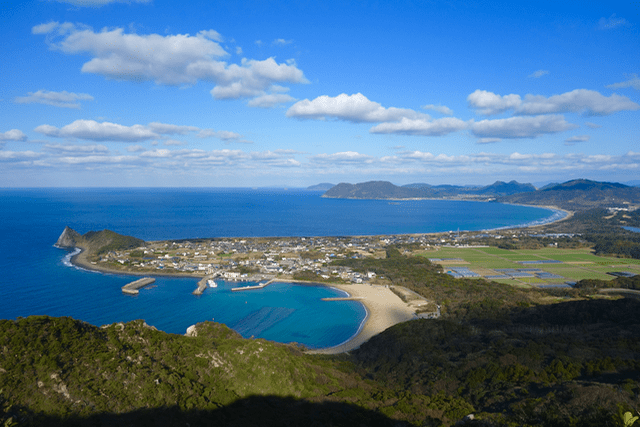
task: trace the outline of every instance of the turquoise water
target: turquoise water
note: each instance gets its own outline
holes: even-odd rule
[[[87,272],[64,264],[66,251],[52,247],[66,225],[81,233],[93,230],[107,229],[148,240],[240,236],[312,236],[420,233],[454,230],[479,230],[547,221],[555,213],[545,209],[489,203],[422,200],[390,203],[386,201],[323,199],[321,193],[298,190],[200,189],[0,189],[0,247],[4,249],[0,259],[0,318],[34,315],[70,316],[97,325],[140,319],[166,332],[183,334],[187,327],[198,322],[214,319],[240,331],[246,337],[253,336],[284,342],[296,341],[311,347],[325,347],[340,344],[356,332],[365,315],[362,304],[352,301],[320,301],[323,297],[342,296],[340,292],[326,288],[278,284],[259,290],[230,293],[231,284],[223,283],[198,297],[191,294],[198,280],[159,277],[153,287],[143,289],[138,296],[123,295],[120,288],[136,277]]]

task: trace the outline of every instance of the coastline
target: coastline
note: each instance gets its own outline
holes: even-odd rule
[[[420,318],[412,308],[386,286],[363,284],[340,284],[306,281],[281,278],[276,278],[272,282],[293,283],[299,285],[319,286],[330,287],[345,292],[348,296],[328,299],[339,300],[352,300],[360,302],[365,307],[366,315],[354,335],[344,342],[331,347],[308,350],[308,354],[337,354],[355,350],[374,336],[399,323]],[[141,272],[106,267],[90,262],[88,258],[88,253],[83,247],[75,247],[76,253],[70,254],[70,264],[77,268],[89,271],[107,274],[137,276],[165,277],[198,279],[202,282],[208,276],[201,274],[180,273],[176,272],[166,273],[145,271]],[[535,224],[529,224],[500,228],[491,230],[499,230],[515,228],[541,227],[573,217],[573,212],[561,209],[556,206],[534,206],[552,211],[551,220]],[[408,233],[405,235],[432,235],[436,236],[442,233],[435,232],[431,233]],[[562,217],[557,217],[556,213],[562,213]]]
[[[346,292],[350,296],[328,299],[333,300],[354,300],[363,304],[367,313],[356,334],[344,342],[332,347],[309,350],[305,353],[312,354],[335,354],[344,353],[358,348],[374,336],[397,324],[418,318],[414,309],[402,300],[386,286],[362,284],[351,284],[347,285],[337,284],[326,285]]]

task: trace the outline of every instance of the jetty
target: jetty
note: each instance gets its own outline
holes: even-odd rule
[[[210,278],[211,277],[204,277],[198,282],[197,289],[192,292],[193,295],[197,295],[198,296],[203,294],[204,290],[208,287],[208,283],[207,283]]]
[[[139,289],[140,289],[150,284],[154,283],[156,279],[154,278],[145,277],[129,283],[121,288],[123,293],[129,294],[131,295],[135,295],[139,294]]]
[[[261,289],[267,286],[276,280],[275,278],[272,279],[264,283],[259,283],[258,285],[250,286],[236,287],[231,289],[231,291],[243,291]]]

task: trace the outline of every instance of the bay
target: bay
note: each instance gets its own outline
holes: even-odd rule
[[[399,201],[326,199],[320,193],[298,189],[121,189],[55,189],[0,189],[0,246],[4,249],[0,261],[0,318],[10,319],[31,315],[70,316],[97,325],[143,318],[149,324],[170,333],[184,333],[188,326],[201,321],[214,319],[238,330],[246,337],[253,336],[284,342],[296,341],[313,348],[337,345],[355,334],[366,313],[362,305],[352,301],[321,301],[321,298],[344,295],[330,288],[274,284],[262,290],[237,293],[230,293],[231,284],[222,283],[199,297],[190,294],[196,286],[196,279],[158,277],[155,286],[144,289],[135,297],[124,295],[119,288],[136,277],[89,272],[64,265],[67,252],[52,246],[66,225],[80,232],[106,229],[147,240],[181,239],[216,237],[378,235],[490,229],[544,222],[557,217],[558,213],[547,209],[477,202],[418,200]]]

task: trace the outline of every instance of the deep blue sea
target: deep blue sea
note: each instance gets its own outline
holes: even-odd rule
[[[179,239],[207,237],[320,236],[422,233],[455,230],[480,230],[545,222],[558,213],[545,209],[492,203],[424,200],[399,201],[324,199],[320,193],[297,189],[215,189],[0,189],[0,318],[7,319],[32,315],[70,316],[97,325],[141,319],[163,331],[183,334],[191,324],[211,319],[227,324],[246,337],[253,336],[281,342],[298,342],[313,348],[332,346],[342,343],[356,333],[366,314],[362,304],[353,301],[327,302],[320,298],[344,295],[339,291],[323,287],[273,284],[262,290],[234,293],[229,289],[237,284],[220,283],[220,287],[209,289],[200,297],[190,294],[196,287],[197,279],[157,278],[155,285],[142,290],[138,296],[124,295],[120,288],[136,277],[91,272],[64,265],[68,252],[53,246],[66,225],[83,234],[92,230],[106,229],[147,240]]]

